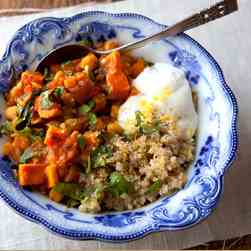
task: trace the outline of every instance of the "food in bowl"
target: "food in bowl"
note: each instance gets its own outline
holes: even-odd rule
[[[114,210],[118,211],[137,208],[144,206],[183,187],[186,181],[186,171],[189,165],[194,158],[195,148],[195,134],[197,126],[197,115],[191,90],[183,72],[166,63],[157,63],[153,65],[142,58],[137,58],[130,55],[114,52],[106,56],[98,57],[91,53],[82,58],[48,66],[44,73],[26,71],[21,74],[21,78],[6,95],[6,105],[5,116],[7,120],[1,127],[1,133],[7,136],[7,141],[3,147],[3,153],[9,157],[15,163],[14,170],[20,185],[33,191],[38,191],[48,196],[53,200],[65,204],[69,207],[78,207],[81,212],[95,213]],[[115,40],[97,44],[99,48],[109,49],[118,46]]]

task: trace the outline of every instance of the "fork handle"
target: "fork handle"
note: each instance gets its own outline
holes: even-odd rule
[[[220,18],[233,12],[238,10],[238,5],[237,0],[227,0],[220,2],[213,6],[187,18],[164,30],[158,33],[138,41],[127,44],[115,49],[116,50],[128,51],[131,50],[142,47],[147,43],[161,39],[170,36],[174,36],[180,33],[191,29],[210,22],[216,19]],[[113,51],[114,49],[109,51],[105,51],[105,55],[106,54]]]

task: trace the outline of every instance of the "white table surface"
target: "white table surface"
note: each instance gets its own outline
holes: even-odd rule
[[[230,16],[189,32],[188,33],[196,39],[212,53],[223,69],[227,81],[238,99],[240,111],[239,115],[240,143],[239,154],[231,169],[226,173],[225,180],[224,193],[217,208],[207,220],[192,228],[184,231],[166,232],[152,234],[140,240],[122,244],[115,244],[92,241],[76,241],[68,240],[52,235],[39,226],[24,219],[17,215],[0,201],[0,249],[45,250],[54,249],[69,250],[109,248],[122,249],[177,249],[186,248],[209,241],[229,238],[251,233],[251,170],[250,166],[251,160],[251,113],[250,109],[251,105],[251,0],[240,0],[240,11]],[[217,1],[201,0],[131,0],[119,3],[96,7],[98,9],[121,12],[132,11],[147,15],[160,22],[170,24],[190,13]],[[0,55],[4,50],[5,45],[17,28],[36,17],[52,15],[60,16],[73,14],[80,11],[79,7],[60,11],[24,17],[0,18]]]

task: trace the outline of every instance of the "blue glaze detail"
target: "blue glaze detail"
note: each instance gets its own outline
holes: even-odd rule
[[[195,57],[188,52],[184,50],[176,50],[169,53],[169,56],[173,63],[176,67],[184,69],[186,74],[186,78],[192,86],[198,84],[199,80],[200,80],[201,68],[200,64],[198,62]]]
[[[174,230],[187,228],[206,218],[214,209],[222,192],[224,173],[229,167],[235,157],[238,143],[237,126],[237,117],[238,109],[236,99],[224,79],[223,74],[219,66],[212,56],[200,45],[187,35],[182,34],[177,37],[177,41],[163,40],[170,49],[167,55],[167,60],[170,59],[173,64],[184,71],[188,80],[192,87],[200,88],[205,83],[208,89],[207,94],[203,101],[208,107],[208,122],[214,129],[205,134],[197,150],[198,154],[193,166],[189,180],[184,189],[171,196],[163,198],[149,206],[133,211],[95,215],[81,214],[75,210],[65,208],[27,191],[23,190],[18,184],[13,175],[10,162],[2,156],[0,160],[0,197],[18,213],[30,221],[40,224],[50,231],[70,239],[94,239],[108,241],[127,241],[143,237],[147,234],[161,230]],[[159,30],[163,30],[166,26],[157,23],[146,17],[131,13],[113,14],[102,12],[86,12],[67,18],[41,18],[31,22],[19,29],[9,44],[0,62],[0,91],[4,93],[9,87],[13,72],[20,73],[29,66],[35,65],[37,61],[52,49],[61,45],[86,38],[95,41],[119,37],[120,33],[126,32],[127,36],[135,40],[145,36],[143,29],[137,27],[136,23],[143,23],[144,27],[151,26]],[[216,89],[223,92],[224,105],[229,106],[228,115],[232,125],[228,128],[221,128],[221,123],[225,118],[221,118],[221,112],[214,106],[217,99]],[[203,71],[203,67],[200,63],[200,57],[204,57],[213,72],[213,82],[209,81]],[[195,56],[176,43],[179,39],[199,52],[199,56]],[[228,137],[223,143],[219,140],[223,130],[228,130]],[[192,188],[196,193],[186,193],[186,198],[178,199],[183,192]],[[47,33],[54,33],[50,45],[46,39]],[[221,151],[222,143],[226,145],[223,161]],[[38,53],[29,53],[33,45],[39,46],[33,50]],[[104,17],[112,23],[97,21]],[[123,24],[122,20],[128,20],[130,24]],[[79,27],[74,25],[79,22]],[[221,161],[221,165],[217,164]]]

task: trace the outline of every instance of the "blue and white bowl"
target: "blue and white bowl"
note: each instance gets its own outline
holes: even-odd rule
[[[223,190],[223,176],[235,157],[238,143],[237,130],[237,104],[234,95],[226,83],[222,72],[219,66],[212,56],[197,42],[185,34],[181,34],[174,38],[169,38],[149,45],[142,49],[135,51],[135,55],[141,55],[148,60],[154,62],[159,61],[168,62],[185,71],[192,88],[197,91],[199,99],[199,122],[196,157],[188,172],[188,182],[184,188],[172,196],[161,199],[143,208],[126,212],[108,213],[96,215],[80,213],[75,209],[68,209],[62,205],[53,202],[41,195],[24,190],[20,187],[12,174],[10,163],[2,156],[0,160],[0,195],[4,201],[18,213],[27,219],[39,224],[52,232],[71,239],[95,239],[107,241],[128,241],[142,237],[152,232],[167,230],[177,230],[190,227],[204,219],[214,210]],[[146,17],[132,13],[112,14],[101,12],[86,12],[67,18],[42,18],[31,22],[19,29],[9,44],[0,63],[0,91],[3,93],[8,90],[13,72],[19,72],[29,69],[34,69],[39,60],[51,50],[62,45],[85,38],[100,41],[116,37],[122,43],[136,40],[160,31],[166,27]],[[4,108],[0,106],[2,114]]]

